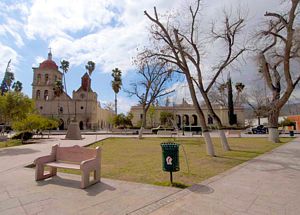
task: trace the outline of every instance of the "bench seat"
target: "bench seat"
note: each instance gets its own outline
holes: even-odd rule
[[[80,165],[76,164],[61,162],[51,162],[44,165],[46,166],[58,168],[64,168],[69,169],[80,170]]]
[[[61,147],[58,145],[53,146],[50,155],[43,156],[38,158],[33,161],[36,166],[35,175],[35,181],[43,180],[57,175],[57,168],[63,168],[76,170],[80,170],[82,178],[81,179],[81,188],[85,188],[93,184],[100,182],[101,160],[101,148],[97,147],[96,149],[92,149],[78,146],[77,145],[69,147]],[[46,166],[50,168],[50,173],[46,174],[44,173],[44,169]],[[94,176],[92,181],[90,179],[90,173],[92,172]]]

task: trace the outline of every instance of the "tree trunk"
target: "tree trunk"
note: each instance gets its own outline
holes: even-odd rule
[[[220,129],[218,130],[221,142],[221,144],[223,148],[225,151],[229,151],[231,150],[227,140],[227,138],[223,129]]]
[[[207,154],[211,156],[215,156],[214,148],[212,142],[211,137],[209,131],[204,131],[203,134],[204,139],[206,144],[206,148]]]
[[[261,124],[260,119],[260,117],[258,117],[258,125],[260,125]]]
[[[272,110],[270,114],[269,115],[268,119],[269,125],[269,136],[268,140],[273,142],[274,143],[280,143],[279,137],[278,126],[279,111],[277,110]]]
[[[139,137],[137,138],[142,139],[142,137],[143,131],[146,126],[146,112],[147,112],[145,108],[146,107],[143,107],[142,122],[141,129],[140,127],[139,133]]]
[[[205,102],[210,114],[211,114],[213,118],[217,123],[218,128],[218,132],[220,136],[221,144],[224,150],[226,151],[230,151],[230,147],[228,143],[227,138],[224,132],[222,123],[220,119],[213,109],[213,108],[209,99],[207,95],[202,90],[201,93],[205,101]]]
[[[139,133],[138,138],[141,139],[142,139],[142,136],[144,128],[142,126],[139,131]]]
[[[69,100],[67,95],[67,100],[68,98],[67,103],[68,116],[69,122],[71,122],[70,115],[69,104]],[[64,82],[65,88],[65,92],[68,96],[67,91],[66,82],[65,77],[65,73],[63,73]],[[68,126],[68,122],[67,120],[67,124]]]
[[[117,116],[117,93],[115,93],[115,113]]]

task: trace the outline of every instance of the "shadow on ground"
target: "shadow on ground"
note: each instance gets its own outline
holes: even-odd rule
[[[27,148],[5,148],[7,149],[0,150],[0,156],[14,156],[24,154],[31,154],[35,153],[40,152],[39,150],[35,150]]]
[[[196,184],[192,186],[187,189],[191,191],[191,192],[203,194],[209,194],[214,192],[214,189],[208,186],[200,184]]]
[[[59,186],[72,188],[81,190],[87,192],[87,195],[90,196],[95,196],[100,193],[107,190],[112,191],[116,190],[115,188],[105,183],[101,182],[100,182],[89,187],[85,189],[81,189],[80,186],[80,180],[76,180],[63,178],[59,176],[57,176],[41,181],[39,181],[37,182],[38,186],[43,186],[48,185],[50,184]]]

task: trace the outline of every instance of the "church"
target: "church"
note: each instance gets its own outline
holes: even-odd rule
[[[63,73],[59,69],[56,63],[52,59],[52,54],[50,50],[47,60],[43,61],[38,67],[33,67],[32,97],[35,101],[36,108],[40,114],[46,117],[52,117],[60,120],[59,130],[66,130],[71,120],[76,119],[81,130],[86,129],[91,129],[95,130],[102,129],[106,129],[111,126],[110,122],[114,113],[108,110],[101,108],[100,102],[97,99],[97,93],[91,89],[91,79],[88,73],[85,73],[81,78],[81,86],[76,91],[74,90],[71,97],[63,90],[59,97],[56,93],[55,95],[54,86],[57,80],[63,81]]]

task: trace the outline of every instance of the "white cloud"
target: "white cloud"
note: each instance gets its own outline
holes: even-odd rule
[[[32,65],[32,67],[38,67],[40,63],[42,63],[45,59],[45,58],[41,56],[37,56],[35,59],[35,61]]]
[[[174,7],[178,6],[181,1],[177,0],[172,3],[160,0],[150,1],[151,0],[141,2],[136,0],[106,0],[100,1],[92,0],[88,1],[84,0],[74,2],[70,0],[62,1],[51,1],[44,0],[40,1],[34,1],[30,10],[26,27],[25,27],[27,36],[32,39],[38,37],[48,42],[52,49],[55,57],[68,59],[72,65],[77,65],[84,64],[89,60],[95,61],[97,65],[103,72],[110,72],[113,67],[120,67],[124,73],[133,68],[131,62],[136,53],[137,48],[145,45],[148,41],[148,31],[147,27],[149,23],[142,12],[146,9],[152,11],[154,4],[158,7],[160,12],[164,13]]]
[[[90,31],[94,29],[110,23],[116,14],[109,9],[110,1],[84,0],[77,0],[76,2],[72,0],[67,0],[63,1],[57,0],[34,0],[32,6],[30,9],[26,31],[28,37],[33,38],[38,36],[43,39],[46,39],[58,36],[68,37],[68,33],[73,33],[84,30]]]
[[[15,70],[14,68],[18,63],[19,58],[17,52],[13,49],[10,47],[6,46],[1,43],[0,44],[0,74],[3,75],[7,66],[8,61],[11,59],[12,60],[11,64],[11,68],[13,72]]]

